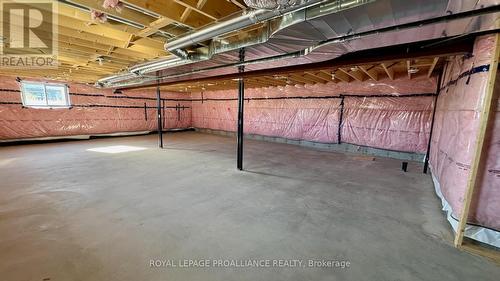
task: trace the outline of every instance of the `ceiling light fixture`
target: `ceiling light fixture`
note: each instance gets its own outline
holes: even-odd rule
[[[419,68],[410,67],[408,70],[409,75],[410,74],[414,74],[418,72],[419,72]]]

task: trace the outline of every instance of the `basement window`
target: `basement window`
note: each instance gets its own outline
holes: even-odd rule
[[[27,107],[42,108],[66,108],[70,107],[70,104],[67,85],[63,84],[44,83],[36,82],[26,82],[22,81],[21,84],[21,89],[22,101],[23,105]]]

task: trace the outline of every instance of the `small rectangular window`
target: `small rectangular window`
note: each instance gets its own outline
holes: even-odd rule
[[[70,107],[70,103],[68,93],[68,87],[64,84],[41,83],[39,82],[25,82],[21,82],[21,87],[22,101],[24,106],[31,107],[42,108],[65,107]]]

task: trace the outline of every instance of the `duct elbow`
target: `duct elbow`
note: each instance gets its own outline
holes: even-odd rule
[[[172,54],[182,59],[187,60],[189,59],[189,54],[186,50],[180,49],[167,49],[169,48],[165,49],[170,52]]]

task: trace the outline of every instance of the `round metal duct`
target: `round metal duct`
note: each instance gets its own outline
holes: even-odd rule
[[[303,4],[309,1],[310,0],[244,0],[245,4],[249,7],[257,9],[266,9],[270,10],[277,9],[283,9],[291,7],[298,5]]]

